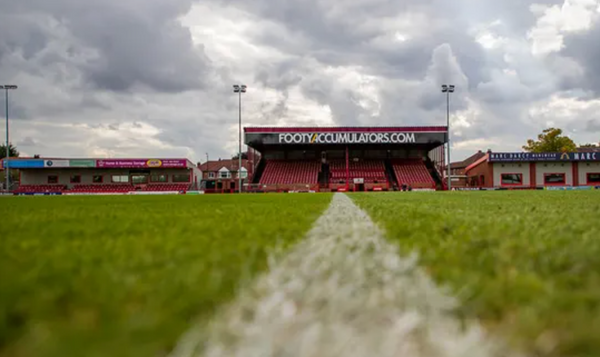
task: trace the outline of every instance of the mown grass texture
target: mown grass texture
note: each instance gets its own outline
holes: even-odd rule
[[[269,250],[287,246],[303,236],[330,201],[331,195],[259,195],[230,196],[213,196],[107,197],[3,197],[0,203],[0,337],[0,357],[107,356],[162,356],[167,354],[190,324],[209,316],[218,306],[232,297],[239,286],[265,268]]]
[[[439,283],[449,286],[462,303],[457,315],[467,319],[478,319],[492,332],[500,335],[531,356],[584,357],[600,356],[600,191],[562,192],[516,192],[383,193],[375,195],[355,194],[351,197],[386,229],[388,238],[399,245],[403,253],[418,251],[421,263]]]

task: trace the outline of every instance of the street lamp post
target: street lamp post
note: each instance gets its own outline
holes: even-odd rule
[[[241,193],[242,191],[242,179],[241,175],[242,161],[242,134],[241,103],[241,95],[246,92],[247,86],[245,85],[239,85],[235,84],[237,85],[233,85],[234,93],[238,93],[239,99],[239,123],[238,142],[239,146],[238,155],[239,162],[238,169],[238,192]]]
[[[6,190],[9,191],[9,187],[10,181],[9,182],[10,172],[9,167],[8,160],[10,156],[9,135],[9,109],[8,90],[15,90],[19,87],[16,85],[4,84],[6,85],[0,85],[0,89],[5,89],[5,103],[6,125],[6,149],[5,172]]]
[[[450,123],[449,118],[450,94],[454,92],[456,86],[452,85],[448,85],[444,84],[442,87],[442,93],[446,93],[447,115],[447,185],[449,192],[451,189],[451,175],[450,144]]]

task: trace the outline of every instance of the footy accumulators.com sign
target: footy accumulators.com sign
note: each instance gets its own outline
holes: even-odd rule
[[[395,133],[278,133],[278,143],[283,144],[383,144],[387,143],[398,144],[412,144],[416,143],[416,138],[415,133],[393,132]]]
[[[434,144],[439,145],[446,142],[446,133],[441,131],[435,132],[405,131],[322,131],[307,131],[303,132],[285,131],[279,132],[245,132],[245,143],[251,145],[361,145],[402,145],[425,144]]]

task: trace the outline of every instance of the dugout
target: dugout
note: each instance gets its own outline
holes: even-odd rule
[[[416,189],[428,190],[443,189],[444,145],[447,141],[447,127],[246,127],[244,131],[244,142],[249,148],[249,157],[254,173],[249,190],[268,191],[379,191],[400,189],[404,186]]]

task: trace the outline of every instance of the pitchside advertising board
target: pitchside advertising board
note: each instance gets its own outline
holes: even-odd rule
[[[326,144],[417,144],[444,143],[447,135],[443,132],[323,132],[301,133],[283,132],[281,133],[245,133],[245,140],[246,144],[251,144],[253,143],[271,145]]]
[[[74,159],[70,160],[62,159],[55,160],[51,159],[34,159],[30,160],[9,160],[8,167],[17,169],[38,168],[187,168],[187,160],[183,159],[108,159],[104,160],[86,159]],[[4,160],[4,168],[8,163]]]
[[[585,152],[583,153],[490,153],[489,162],[522,162],[549,161],[547,162],[556,161],[561,161],[565,162],[570,161],[582,161],[587,162],[600,161],[600,153],[592,152]]]
[[[187,160],[179,159],[152,159],[148,160],[140,159],[113,159],[109,160],[97,160],[97,163],[96,167],[101,168],[187,168]]]

